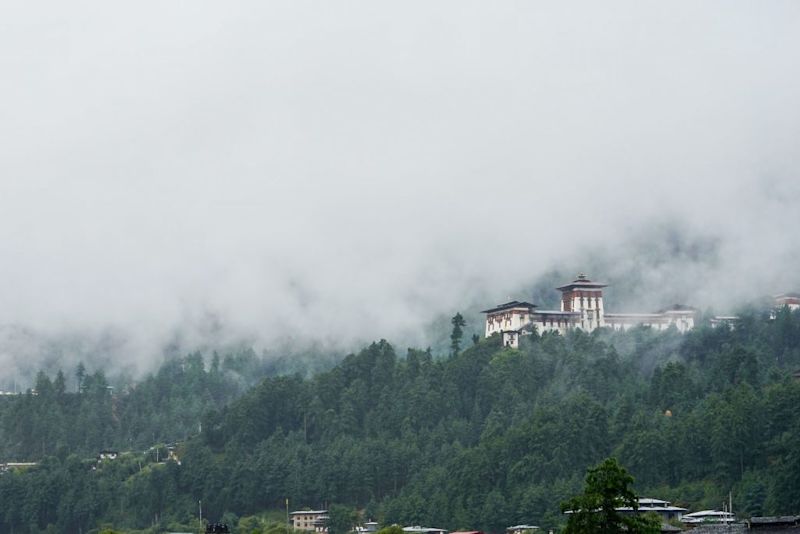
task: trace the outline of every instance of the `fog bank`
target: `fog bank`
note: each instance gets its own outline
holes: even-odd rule
[[[552,4],[459,2],[337,5],[304,2],[213,5],[182,3],[3,5],[0,14],[0,324],[0,374],[49,353],[25,338],[90,338],[91,350],[141,372],[160,360],[164,345],[209,346],[247,342],[261,348],[288,338],[346,348],[379,337],[426,345],[425,326],[435,318],[485,302],[487,306],[519,294],[552,269],[573,273],[595,267],[594,278],[634,281],[647,289],[638,301],[629,289],[625,305],[647,309],[676,301],[724,309],[763,294],[800,289],[800,175],[800,71],[800,5],[793,2],[683,2],[636,2],[602,5],[586,2]]]

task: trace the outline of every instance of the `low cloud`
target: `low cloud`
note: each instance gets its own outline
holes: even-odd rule
[[[146,3],[133,6],[4,6],[0,15],[0,117],[0,325],[0,367],[12,375],[22,362],[72,362],[88,349],[139,373],[161,360],[163,346],[177,342],[187,348],[248,342],[262,348],[287,338],[347,348],[380,337],[426,345],[425,325],[443,314],[504,300],[555,269],[571,274],[594,267],[593,277],[615,280],[620,304],[650,309],[679,299],[698,306],[728,308],[750,298],[799,287],[800,141],[799,9],[795,3],[773,3],[756,10],[746,3],[692,3],[624,2],[615,10],[588,2],[566,5],[439,3],[325,5],[295,2],[283,6],[239,3],[236,7]],[[64,339],[72,336],[93,341],[61,356],[26,339]]]

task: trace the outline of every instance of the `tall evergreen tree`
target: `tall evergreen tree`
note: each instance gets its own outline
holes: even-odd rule
[[[460,352],[460,345],[463,334],[463,328],[466,324],[462,314],[458,313],[452,317],[451,322],[453,326],[452,332],[450,337],[451,341],[451,354],[454,356]]]
[[[584,492],[562,504],[562,511],[570,514],[564,534],[657,534],[660,530],[658,521],[647,517],[623,514],[616,509],[623,507],[630,507],[638,511],[638,498],[630,487],[634,478],[613,458],[608,458],[600,464],[588,470]]]

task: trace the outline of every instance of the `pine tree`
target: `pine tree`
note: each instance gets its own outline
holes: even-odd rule
[[[463,328],[466,324],[462,314],[458,313],[452,317],[451,322],[453,329],[450,337],[451,339],[451,355],[456,356],[460,351],[460,343],[463,336]]]

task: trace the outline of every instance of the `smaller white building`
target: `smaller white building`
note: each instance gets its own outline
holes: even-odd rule
[[[664,522],[674,519],[680,520],[684,513],[688,512],[688,509],[680,507],[674,506],[668,501],[650,498],[638,498],[638,509],[634,511],[633,507],[620,507],[615,509],[623,513],[638,514],[655,513],[659,515]]]
[[[511,526],[506,528],[506,534],[525,534],[529,532],[539,531],[541,527],[530,525],[521,524],[523,525],[519,525]]]
[[[730,327],[731,329],[735,328],[736,324],[739,320],[739,316],[725,316],[720,315],[710,318],[710,325],[713,329],[721,326]]]
[[[688,306],[676,305],[672,307],[655,313],[605,313],[605,325],[617,330],[626,330],[635,326],[641,326],[648,327],[655,330],[666,330],[673,326],[681,333],[685,333],[694,328],[697,310]]]
[[[785,293],[774,296],[775,306],[777,308],[783,308],[784,306],[788,307],[790,311],[794,311],[800,309],[800,293],[793,292],[789,293]]]
[[[369,534],[377,532],[379,529],[379,524],[374,521],[369,521],[361,525],[356,526],[355,531],[358,534]]]
[[[110,450],[103,450],[99,452],[98,457],[97,456],[98,461],[107,460],[116,460],[119,454],[118,451]]]
[[[523,334],[524,328],[531,325],[533,312],[536,306],[527,302],[515,301],[511,301],[483,311],[486,315],[485,337],[489,337],[496,333],[501,334],[503,346],[509,346],[518,347],[518,342],[519,336]]]
[[[696,512],[684,515],[680,520],[684,524],[724,523],[725,524],[736,522],[735,514],[726,511],[708,510],[704,510],[702,511]]]
[[[312,531],[320,533],[327,533],[327,522],[329,518],[327,510],[299,510],[290,513],[292,525],[294,529]]]
[[[410,534],[448,534],[448,530],[430,527],[416,526],[406,526],[408,527],[403,527],[403,531]]]

